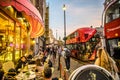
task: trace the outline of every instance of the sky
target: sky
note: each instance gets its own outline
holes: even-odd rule
[[[64,3],[66,6],[66,35],[68,35],[76,30],[76,29],[84,27],[91,27],[89,26],[97,27],[101,26],[102,20],[101,21],[102,17],[102,14],[104,6],[103,4],[105,0],[46,0],[47,4],[48,6],[49,4],[49,26],[50,24],[49,28],[53,30],[53,34],[55,38],[59,39],[60,36],[62,40],[64,36],[64,13],[63,8],[62,10]]]

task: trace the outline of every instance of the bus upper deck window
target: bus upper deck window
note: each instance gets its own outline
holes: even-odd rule
[[[85,39],[88,38],[88,34],[83,35],[85,36]]]

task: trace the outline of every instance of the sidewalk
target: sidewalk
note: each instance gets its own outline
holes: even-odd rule
[[[62,78],[63,80],[68,80],[69,77],[73,71],[80,67],[84,65],[87,65],[87,64],[93,64],[94,63],[94,61],[89,61],[89,62],[82,62],[82,61],[77,60],[73,58],[70,58],[70,71],[66,71],[66,72],[64,72],[64,68],[65,68],[65,62],[63,57],[61,57],[61,66],[62,66],[62,72],[61,72],[61,76],[60,76],[60,70],[58,70],[58,56],[56,58],[55,64],[53,64],[54,70],[52,77],[54,78],[54,77]],[[67,76],[67,79],[64,79],[65,76]],[[120,77],[120,74],[119,77]],[[67,74],[65,75],[65,74]]]

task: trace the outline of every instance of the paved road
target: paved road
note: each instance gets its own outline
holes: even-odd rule
[[[69,77],[72,72],[79,67],[83,65],[90,64],[94,63],[92,62],[84,62],[76,60],[72,58],[69,60],[71,61],[70,65],[71,63],[70,69],[71,70],[67,72],[67,77]],[[55,64],[53,64],[54,68],[54,71],[52,77],[60,77],[60,72],[61,71],[57,70],[58,66],[58,56],[55,62]],[[62,71],[61,79],[62,78],[64,78],[64,72],[65,64],[64,59],[65,58],[61,57]]]
[[[70,59],[70,65],[71,63],[70,67],[70,71],[66,72],[68,78],[73,71],[81,66],[89,64],[93,64],[94,62],[95,61],[84,62],[79,60],[79,61],[73,58]],[[60,78],[60,70],[57,70],[58,66],[58,55],[57,58],[55,62],[55,64],[53,64],[54,68],[54,71],[52,77],[56,77]],[[64,73],[63,75],[64,72],[65,62],[63,57],[61,57],[62,71],[61,77],[63,80],[67,80],[69,79],[64,79]],[[120,78],[120,75],[119,76]]]

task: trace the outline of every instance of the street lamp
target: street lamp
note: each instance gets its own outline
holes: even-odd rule
[[[64,15],[64,47],[66,47],[66,7],[64,3],[63,7]]]

